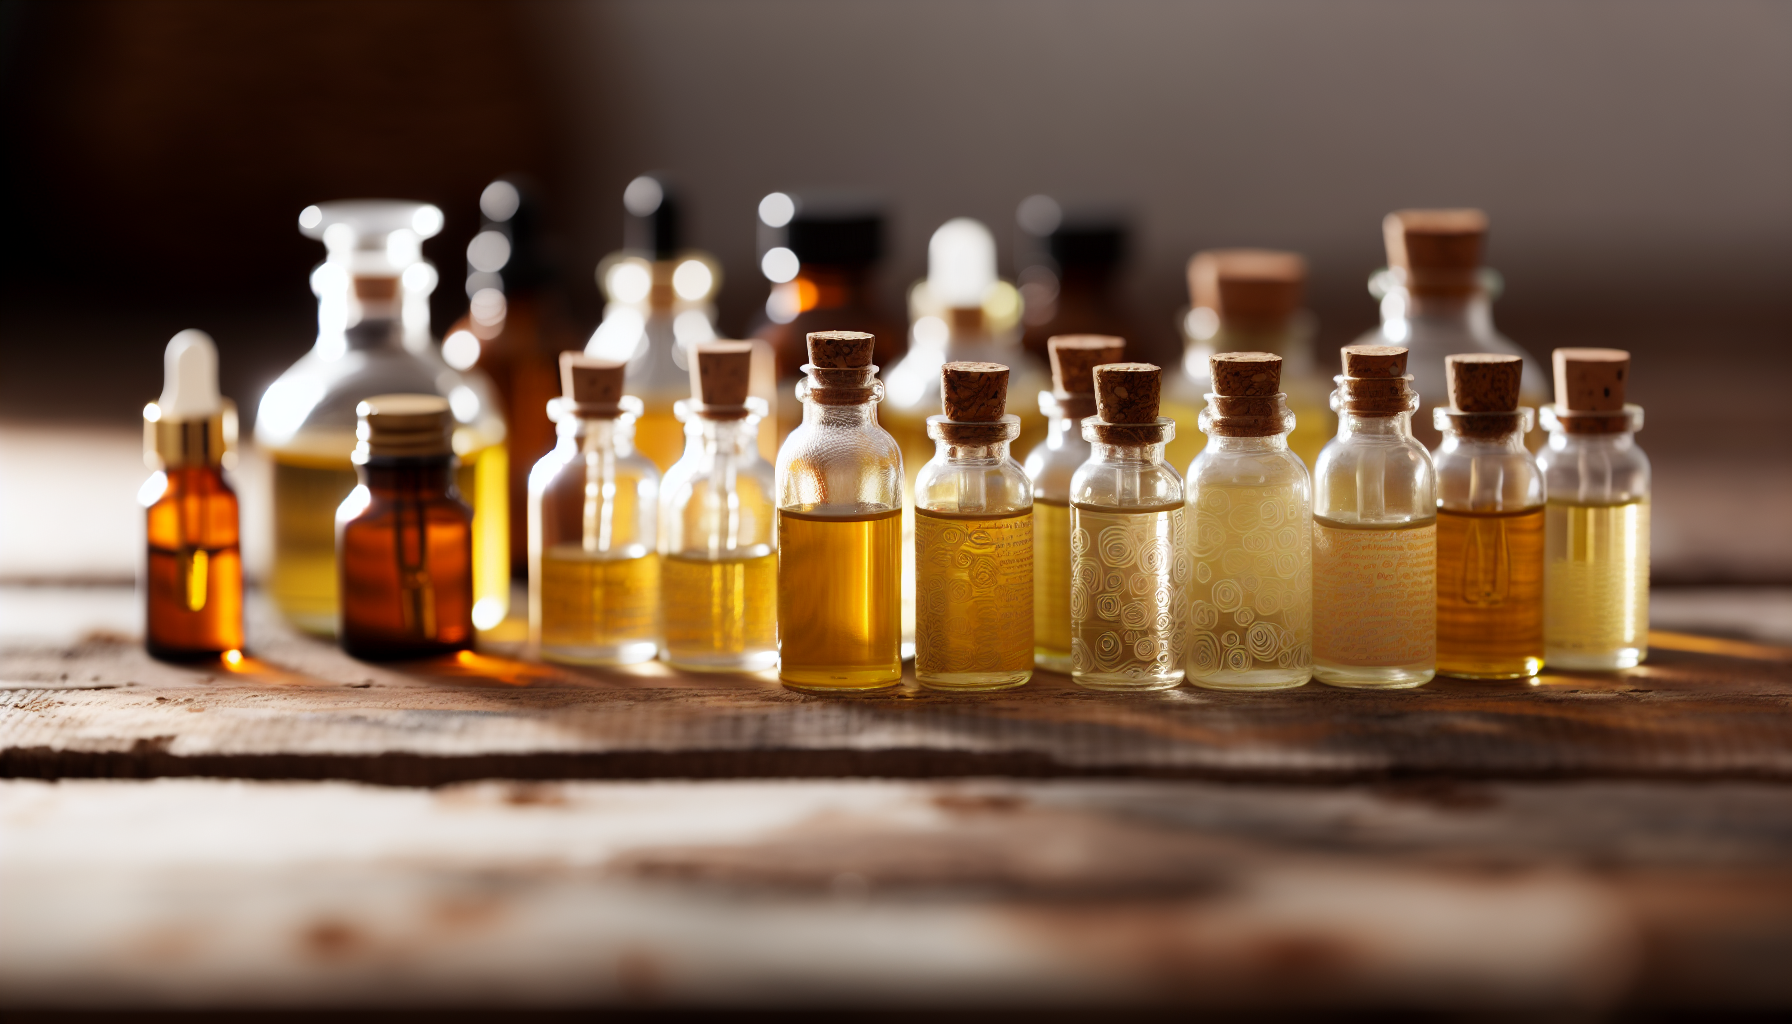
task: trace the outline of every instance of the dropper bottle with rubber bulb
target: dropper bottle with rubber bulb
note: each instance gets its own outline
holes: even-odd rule
[[[185,330],[175,336],[164,351],[165,387],[159,399],[145,407],[145,458],[153,473],[140,490],[139,501],[146,508],[145,643],[151,656],[173,661],[239,656],[244,643],[243,613],[244,593],[240,548],[238,499],[222,472],[233,459],[237,423],[235,405],[219,395],[217,350],[210,337],[199,330]]]

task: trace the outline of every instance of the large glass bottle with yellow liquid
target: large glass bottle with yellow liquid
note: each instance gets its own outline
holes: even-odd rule
[[[636,663],[653,659],[658,651],[660,569],[656,535],[660,476],[654,465],[633,447],[632,424],[641,407],[638,398],[623,395],[624,364],[564,352],[560,358],[564,394],[557,404],[558,445],[532,469],[529,486],[530,648],[541,659],[573,664],[598,665]]]
[[[325,243],[328,257],[312,272],[311,286],[319,301],[319,332],[314,348],[277,379],[261,397],[254,436],[272,462],[274,548],[269,590],[287,620],[313,634],[334,635],[339,621],[334,514],[355,485],[356,406],[372,394],[434,394],[448,399],[453,414],[457,489],[473,509],[473,623],[484,630],[502,622],[509,606],[509,571],[506,424],[487,380],[477,371],[457,371],[444,361],[429,326],[428,298],[439,278],[433,266],[421,258],[421,241],[441,231],[442,215],[436,207],[421,203],[371,200],[328,203],[306,208],[299,217],[302,232]]]
[[[1644,422],[1642,408],[1625,402],[1630,354],[1614,349],[1557,349],[1554,354],[1557,402],[1542,411],[1549,443],[1538,455],[1549,493],[1545,513],[1545,659],[1553,667],[1584,670],[1610,670],[1634,667],[1647,657],[1650,546],[1649,523],[1651,466],[1633,438]]]
[[[808,336],[810,359],[797,392],[804,405],[804,421],[786,438],[776,461],[779,675],[786,687],[814,693],[864,692],[898,685],[901,679],[902,451],[877,421],[876,408],[884,390],[872,362],[873,336],[855,332],[816,332]]]
[[[693,399],[679,404],[677,411],[686,424],[686,455],[667,472],[661,488],[660,527],[662,630],[661,658],[678,667],[703,671],[758,671],[776,666],[776,558],[774,549],[775,513],[773,466],[758,455],[758,426],[767,413],[766,403],[748,395],[752,348],[742,341],[698,344],[693,351]]]

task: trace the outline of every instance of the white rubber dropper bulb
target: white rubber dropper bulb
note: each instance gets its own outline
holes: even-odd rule
[[[201,419],[220,413],[222,406],[218,383],[218,357],[214,342],[205,332],[190,328],[175,335],[168,344],[164,355],[165,387],[157,403],[162,420],[186,420]]]
[[[996,281],[996,255],[994,238],[986,226],[973,218],[954,218],[935,231],[930,240],[928,253],[929,259],[928,288],[934,300],[949,308],[979,308]]]

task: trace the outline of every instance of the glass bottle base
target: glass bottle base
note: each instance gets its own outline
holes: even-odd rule
[[[776,650],[759,653],[716,655],[710,657],[678,655],[668,651],[660,651],[660,659],[675,668],[688,671],[726,673],[746,673],[766,671],[777,667],[778,659]]]
[[[1246,692],[1271,691],[1295,688],[1305,685],[1314,675],[1310,666],[1294,669],[1265,669],[1211,673],[1203,675],[1189,674],[1188,681],[1194,686],[1208,690]]]
[[[794,668],[786,666],[780,668],[779,680],[786,688],[810,694],[836,694],[845,695],[875,692],[898,686],[901,682],[900,663],[887,668],[861,669]]]
[[[1170,675],[1141,677],[1107,673],[1087,673],[1071,672],[1072,681],[1083,688],[1106,692],[1146,692],[1173,689],[1182,684],[1186,674],[1180,671]]]
[[[630,643],[607,645],[541,645],[539,652],[540,658],[545,661],[576,666],[608,666],[637,664],[653,660],[658,654],[657,644],[651,641],[638,641]]]
[[[1436,670],[1437,675],[1470,680],[1503,680],[1531,678],[1539,674],[1546,660],[1540,657],[1531,656],[1496,664],[1487,662],[1471,662],[1459,664],[1447,664],[1440,660]]]
[[[1601,652],[1567,651],[1546,648],[1544,661],[1552,668],[1585,671],[1611,671],[1632,668],[1643,662],[1647,656],[1647,646],[1636,646]]]
[[[1312,676],[1321,682],[1335,687],[1365,689],[1403,689],[1421,686],[1430,681],[1436,674],[1434,666],[1429,664],[1397,666],[1364,666],[1336,665],[1316,661]]]
[[[1026,684],[1032,677],[1032,670],[1013,672],[935,673],[917,673],[917,681],[927,689],[944,692],[986,692],[1012,689]]]
[[[1072,655],[1067,651],[1057,651],[1035,647],[1034,662],[1036,668],[1066,674],[1071,674],[1073,667]]]

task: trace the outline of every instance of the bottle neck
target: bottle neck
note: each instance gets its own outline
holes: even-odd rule
[[[1163,464],[1165,443],[1133,444],[1115,444],[1096,441],[1091,443],[1090,461],[1106,464],[1136,464],[1140,465]]]
[[[1416,293],[1404,287],[1391,287],[1381,300],[1381,317],[1384,324],[1399,322],[1416,322],[1428,326],[1454,329],[1470,333],[1490,332],[1492,328],[1491,299],[1485,289],[1462,293]]]
[[[1388,414],[1371,414],[1355,412],[1347,412],[1340,416],[1339,439],[1346,440],[1358,437],[1372,438],[1413,439],[1411,422],[1412,412],[1403,412]]]
[[[456,460],[452,455],[417,457],[373,457],[357,466],[360,482],[377,495],[409,498],[417,500],[455,496],[454,468]]]
[[[594,417],[569,415],[563,422],[562,429],[572,440],[576,448],[584,453],[613,453],[624,442],[633,443],[633,419],[629,417]]]
[[[803,368],[807,376],[797,384],[796,395],[804,404],[804,423],[849,426],[876,424],[876,406],[883,397],[883,385],[876,377],[878,367],[874,365],[845,368],[825,368],[806,364]]]
[[[403,348],[405,333],[402,321],[396,318],[373,317],[364,319],[344,329],[343,336],[348,351],[364,351],[386,347]]]
[[[710,418],[699,413],[691,417],[686,426],[686,454],[709,458],[726,457],[739,458],[757,455],[757,434],[760,417],[752,415],[726,419]]]
[[[1209,434],[1205,450],[1217,453],[1244,454],[1255,454],[1288,451],[1287,432],[1266,436],[1235,437],[1218,434]]]
[[[997,465],[1009,459],[1011,442],[1001,441],[984,444],[968,444],[936,439],[936,459],[955,465],[980,466]]]

